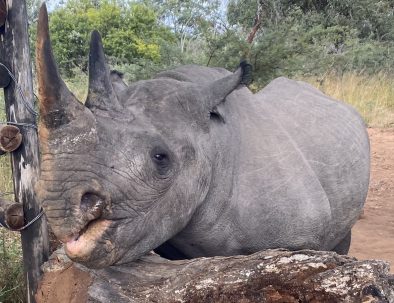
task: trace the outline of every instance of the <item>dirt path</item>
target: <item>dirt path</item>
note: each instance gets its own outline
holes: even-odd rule
[[[382,259],[391,262],[391,272],[394,272],[394,128],[390,129],[368,129],[371,145],[371,177],[369,191],[367,201],[364,209],[364,213],[353,229],[352,234],[352,242],[349,254],[360,259]]]

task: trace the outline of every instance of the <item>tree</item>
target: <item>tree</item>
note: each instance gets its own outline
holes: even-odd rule
[[[169,26],[173,32],[174,32],[178,39],[181,52],[185,52],[187,47],[188,42],[197,38],[201,35],[207,23],[211,23],[213,20],[217,20],[219,7],[220,7],[220,1],[194,0],[179,1],[171,0],[157,0],[151,2],[155,7],[159,14],[163,23]]]
[[[180,63],[196,63],[205,65],[209,65],[218,48],[224,44],[225,39],[227,32],[225,16],[223,9],[222,1],[192,0],[183,1],[167,0],[150,0],[149,2],[159,14],[161,22],[169,27],[175,35],[177,39],[177,56]]]
[[[375,72],[381,69],[392,70],[394,66],[394,59],[392,50],[394,46],[394,3],[389,0],[376,1],[368,0],[360,0],[356,1],[348,0],[319,1],[315,0],[229,0],[227,14],[229,25],[238,36],[248,41],[250,45],[246,45],[243,54],[252,62],[257,86],[261,86],[274,77],[279,75],[292,76],[300,74],[305,75],[321,75],[332,69],[340,74],[348,70],[360,70],[366,72]],[[229,59],[237,55],[235,47],[231,48],[227,47],[220,57]],[[233,40],[232,45],[240,44]]]

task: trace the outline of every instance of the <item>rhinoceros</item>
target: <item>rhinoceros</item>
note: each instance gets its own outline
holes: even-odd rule
[[[46,9],[43,5],[39,18],[36,59],[39,89],[41,174],[35,191],[55,236],[64,243],[66,253],[72,260],[94,268],[128,263],[155,249],[164,256],[174,259],[206,256],[246,254],[272,248],[330,250],[344,254],[348,253],[351,232],[365,201],[369,180],[369,142],[364,122],[352,107],[328,97],[308,84],[280,77],[254,95],[243,83],[247,69],[245,63],[233,73],[224,69],[188,65],[160,73],[152,79],[125,85],[117,74],[109,72],[99,32],[93,31],[91,38],[89,60],[89,88],[85,104],[78,101],[60,77],[51,49]]]

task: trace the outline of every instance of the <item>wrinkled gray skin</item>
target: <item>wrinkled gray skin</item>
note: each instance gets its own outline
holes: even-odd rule
[[[241,85],[242,69],[233,74],[225,70],[196,66],[185,66],[157,75],[155,79],[125,85],[119,76],[109,76],[98,34],[93,33],[90,57],[90,86],[86,107],[76,101],[59,77],[49,47],[45,14],[41,9],[37,49],[37,64],[40,92],[42,171],[36,190],[49,222],[56,236],[65,243],[67,254],[74,260],[91,267],[98,267],[128,263],[166,242],[161,252],[171,257],[170,247],[180,255],[186,257],[246,254],[269,248],[332,250],[347,253],[351,228],[357,219],[366,197],[369,179],[369,143],[364,123],[354,109],[343,103],[333,100],[307,84],[283,78],[274,80],[256,95]]]

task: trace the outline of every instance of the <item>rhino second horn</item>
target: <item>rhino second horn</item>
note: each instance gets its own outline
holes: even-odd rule
[[[43,3],[40,9],[37,30],[36,53],[36,63],[38,84],[39,102],[41,121],[47,128],[55,128],[72,120],[75,115],[75,110],[82,105],[69,90],[60,76],[53,54],[49,34],[48,17],[46,5]]]
[[[89,57],[89,82],[88,95],[85,104],[87,107],[93,110],[97,108],[104,110],[110,108],[115,109],[120,108],[118,100],[113,88],[110,76],[110,72],[106,62],[105,55],[100,34],[96,30],[92,32],[91,37]]]

